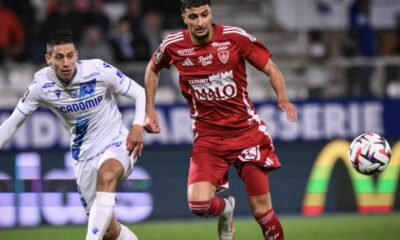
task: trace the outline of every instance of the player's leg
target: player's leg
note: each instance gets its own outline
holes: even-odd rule
[[[107,229],[111,232],[120,232],[118,223],[109,225],[114,215],[114,209],[116,198],[115,192],[118,183],[130,175],[133,169],[133,165],[137,159],[133,157],[130,157],[128,152],[125,147],[125,142],[126,136],[122,135],[113,143],[109,145],[112,146],[102,154],[99,159],[96,167],[97,169],[96,191],[92,206],[90,210],[88,225],[88,239],[101,239],[104,233]],[[93,235],[91,230],[97,228],[101,229],[100,235]]]
[[[193,183],[188,186],[188,201],[189,207],[193,214],[203,217],[212,217],[217,216],[222,213],[225,206],[223,199],[215,195],[216,191],[216,187],[209,182],[203,181]]]
[[[103,238],[103,240],[136,240],[138,239],[136,235],[125,226],[117,221],[115,217],[113,217],[107,230]]]
[[[190,210],[197,216],[206,217],[211,217],[220,216],[219,233],[220,239],[227,240],[233,239],[233,219],[234,201],[233,197],[222,198],[216,195],[217,187],[218,186],[227,182],[227,176],[226,174],[229,168],[229,164],[222,159],[218,157],[210,151],[193,151],[194,153],[191,160],[189,172],[188,187],[188,202]],[[221,224],[221,219],[223,220]]]
[[[278,219],[273,210],[271,198],[269,188],[269,181],[268,174],[266,170],[258,166],[251,164],[244,164],[241,173],[241,178],[243,179],[248,197],[253,216],[261,227],[263,234],[264,238],[267,240],[271,239],[282,240],[284,239],[283,229]]]
[[[97,181],[96,188],[96,193],[94,201],[92,206],[90,210],[86,240],[101,240],[103,237],[113,217],[114,213],[114,208],[116,201],[116,197],[115,190],[118,183],[124,175],[124,168],[122,164],[118,160],[110,158],[101,163],[100,167],[98,171]],[[111,232],[119,232],[115,229],[110,229]],[[109,227],[113,228],[113,225]]]

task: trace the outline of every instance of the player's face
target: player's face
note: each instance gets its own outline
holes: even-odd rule
[[[72,79],[76,71],[76,62],[78,59],[78,54],[74,44],[70,43],[54,45],[49,52],[45,54],[46,62],[53,67],[55,73],[58,78],[65,83],[69,83]]]
[[[208,42],[211,38],[213,29],[212,28],[212,12],[210,7],[208,4],[195,8],[185,9],[185,13],[182,13],[182,17],[186,25],[187,25],[192,38],[195,44],[200,44]]]

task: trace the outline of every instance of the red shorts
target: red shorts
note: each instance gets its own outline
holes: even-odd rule
[[[270,171],[281,167],[280,161],[275,153],[273,144],[270,136],[256,128],[238,136],[218,136],[212,135],[198,136],[195,140],[190,165],[188,180],[188,184],[204,181],[209,182],[218,188],[226,188],[228,183],[228,172],[230,165],[234,165],[237,171],[239,176],[243,179],[249,171],[243,169],[244,164],[250,164],[258,166],[266,171]]]

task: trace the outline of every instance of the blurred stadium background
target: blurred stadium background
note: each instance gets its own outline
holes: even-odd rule
[[[275,210],[281,216],[289,239],[398,239],[400,218],[400,123],[400,0],[213,0],[214,22],[240,26],[255,36],[273,52],[273,60],[280,66],[286,80],[289,96],[298,106],[299,120],[293,124],[286,123],[284,117],[275,107],[275,97],[264,76],[249,65],[248,70],[250,96],[254,99],[261,118],[266,121],[284,167],[271,174],[271,188]],[[78,37],[80,58],[101,58],[113,64],[142,85],[146,62],[165,34],[182,29],[178,0],[0,0],[0,122],[7,118],[31,81],[35,71],[44,66],[44,40],[49,32],[61,26],[71,29]],[[69,139],[59,120],[47,109],[40,109],[22,126],[6,149],[0,152],[0,239],[75,239],[84,237],[86,217],[76,192],[71,158],[68,152]],[[177,87],[176,71],[162,71],[159,91],[156,99],[163,130],[161,135],[145,135],[145,151],[130,179],[119,188],[120,200],[116,209],[117,217],[134,229],[142,239],[216,239],[214,220],[203,221],[191,215],[186,205],[186,179],[192,139],[191,126],[186,107]],[[355,173],[348,165],[347,152],[350,140],[367,130],[384,135],[392,147],[392,160],[386,171],[378,176],[368,177]],[[254,239],[262,237],[251,216],[241,182],[232,171],[231,188],[227,193],[237,196],[238,239]],[[133,113],[129,100],[120,98],[121,109],[127,125],[133,120]]]

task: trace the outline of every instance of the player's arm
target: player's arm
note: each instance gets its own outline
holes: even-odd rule
[[[12,114],[1,124],[0,129],[0,149],[2,149],[6,143],[10,140],[16,131],[23,123],[29,115],[30,115],[37,109],[40,104],[40,97],[41,93],[40,92],[41,88],[38,86],[37,81],[34,80],[18,103]]]
[[[156,90],[158,86],[159,78],[159,71],[154,64],[152,60],[150,60],[146,68],[145,77],[145,82],[146,104],[146,115],[144,127],[149,133],[159,133],[160,131],[159,120],[155,110],[155,98]]]
[[[293,121],[297,120],[297,113],[295,105],[291,103],[286,93],[286,91],[284,79],[282,74],[280,70],[276,64],[270,59],[269,59],[267,63],[263,69],[263,71],[269,78],[269,80],[277,96],[278,107],[281,111],[286,112],[289,121]]]
[[[10,117],[5,120],[0,126],[0,150],[1,148],[2,150],[5,145],[12,137],[21,124],[25,121],[26,117],[26,115],[22,114],[20,110],[17,107],[10,116]]]
[[[104,81],[111,88],[113,92],[119,95],[123,95],[131,99],[135,100],[135,117],[126,141],[126,146],[127,150],[135,156],[138,156],[142,154],[144,142],[143,141],[143,126],[145,114],[145,95],[143,87],[141,86],[133,80],[126,76],[119,70],[109,65],[109,67],[103,68],[103,74],[105,74]]]
[[[135,117],[128,135],[126,143],[127,150],[135,156],[138,156],[142,154],[144,145],[143,136],[143,127],[145,115],[145,93],[143,87],[142,87],[131,79],[128,80],[131,81],[131,85],[125,95],[130,98],[135,100]]]

